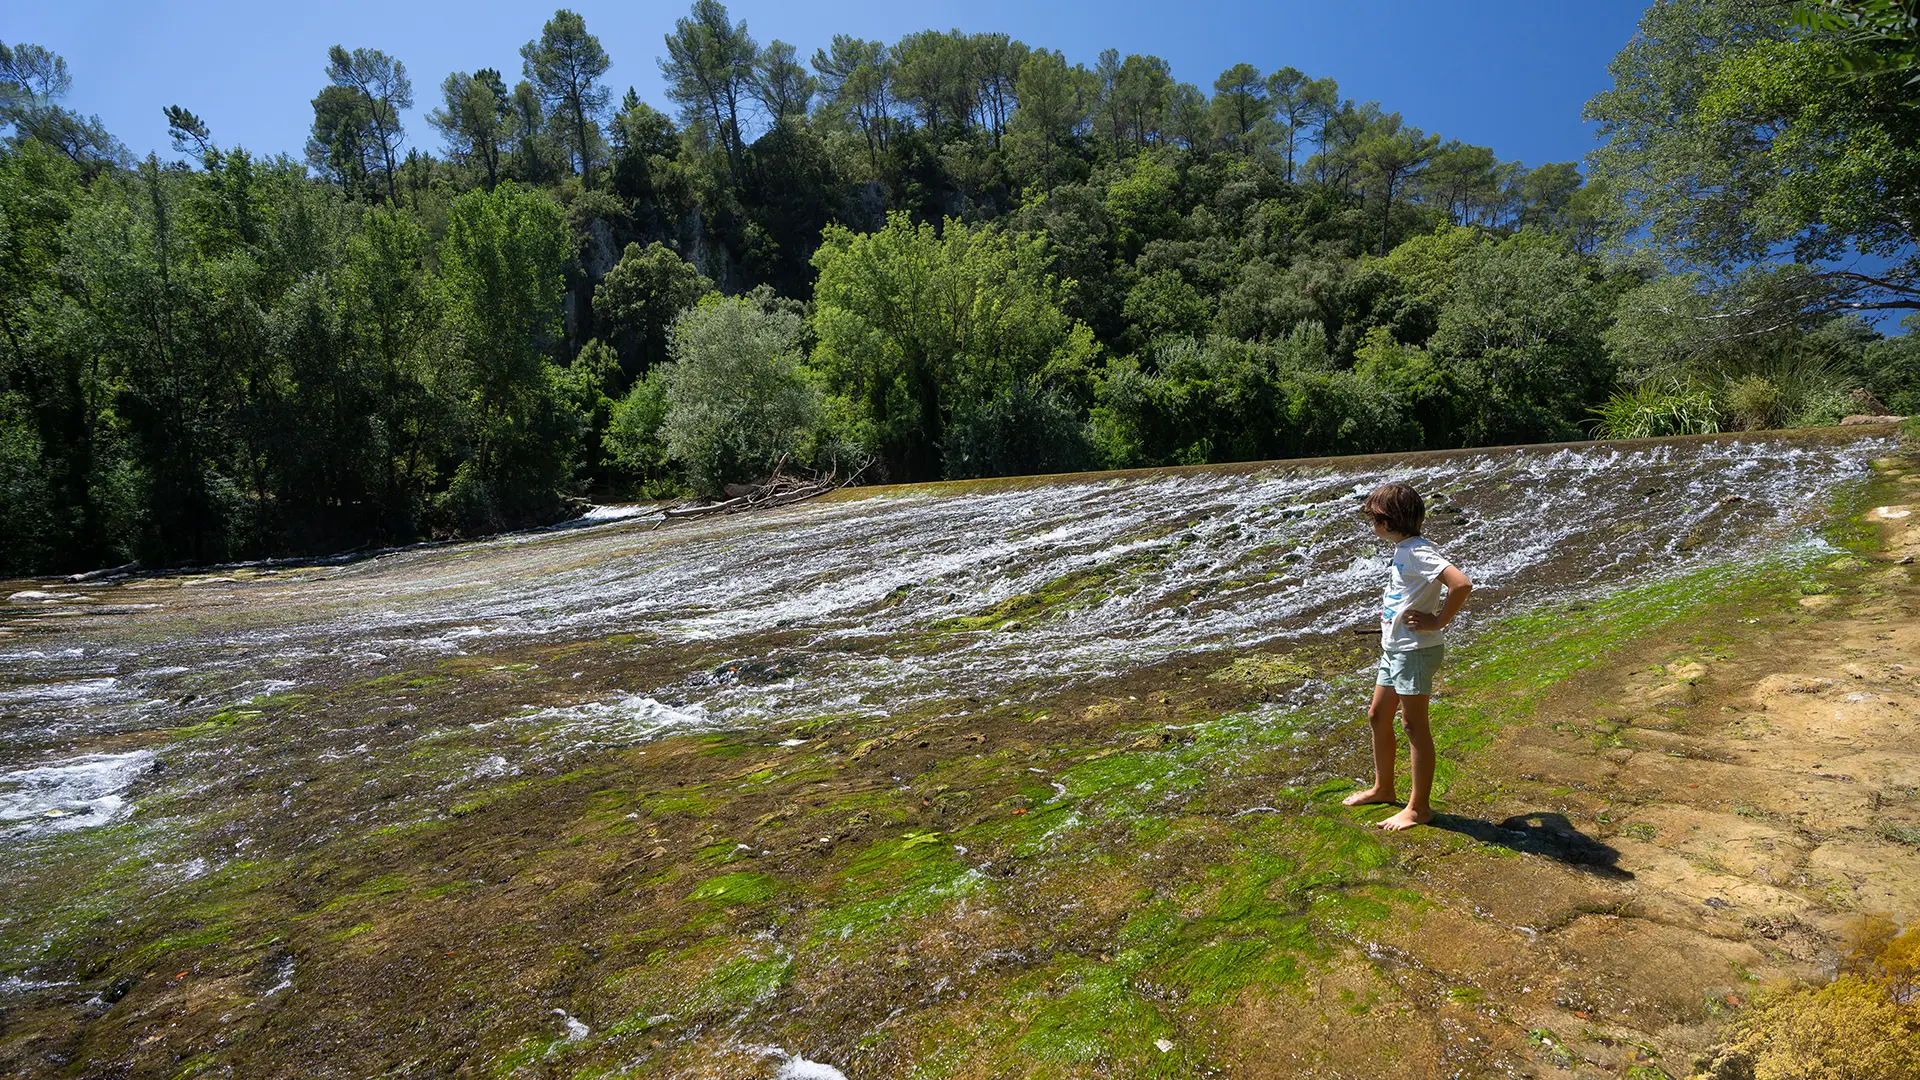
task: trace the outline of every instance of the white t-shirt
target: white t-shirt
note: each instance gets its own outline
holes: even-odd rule
[[[1443,630],[1415,631],[1406,624],[1405,615],[1410,611],[1436,613],[1442,610],[1445,590],[1439,576],[1450,564],[1430,540],[1416,535],[1400,542],[1394,547],[1388,583],[1383,591],[1381,625],[1381,646],[1384,652],[1406,652],[1443,644]]]

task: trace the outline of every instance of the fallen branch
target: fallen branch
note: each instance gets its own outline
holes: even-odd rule
[[[729,485],[727,492],[731,497],[717,503],[695,506],[676,506],[662,511],[662,518],[653,525],[656,529],[667,521],[687,519],[788,505],[816,497],[855,483],[873,463],[873,458],[844,480],[839,480],[837,463],[825,478],[803,480],[780,475],[787,459],[783,456],[767,480],[757,485]]]

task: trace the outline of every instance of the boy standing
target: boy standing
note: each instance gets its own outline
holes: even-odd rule
[[[1471,580],[1442,556],[1436,546],[1420,534],[1425,512],[1423,500],[1409,483],[1393,482],[1375,488],[1362,503],[1361,514],[1370,519],[1375,535],[1394,544],[1391,573],[1383,594],[1381,625],[1382,654],[1369,713],[1375,779],[1372,786],[1344,798],[1346,806],[1396,803],[1394,714],[1399,711],[1410,744],[1412,791],[1404,809],[1377,824],[1381,828],[1397,832],[1432,820],[1429,802],[1436,760],[1428,719],[1433,678],[1445,656],[1441,630],[1455,618],[1471,591]]]

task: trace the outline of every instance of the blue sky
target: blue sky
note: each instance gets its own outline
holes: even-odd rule
[[[1159,55],[1170,61],[1175,77],[1207,89],[1220,71],[1243,60],[1267,72],[1286,65],[1339,80],[1344,95],[1402,112],[1409,123],[1534,164],[1579,159],[1594,143],[1579,114],[1584,101],[1609,84],[1605,65],[1631,35],[1645,3],[1595,0],[1586,3],[1407,0],[1358,4],[1272,0],[1263,3],[1149,4],[1136,0],[920,4],[751,0],[728,5],[761,43],[779,37],[808,55],[837,32],[890,41],[924,28],[1002,31],[1091,65],[1102,48]],[[517,80],[520,45],[535,36],[554,9],[546,4],[492,0],[319,4],[70,1],[14,6],[0,23],[0,40],[41,44],[67,57],[75,80],[68,105],[99,116],[133,151],[169,153],[161,106],[181,104],[206,119],[221,145],[300,154],[329,45],[375,47],[404,61],[412,78],[418,108],[406,119],[411,144],[438,150],[438,136],[423,120],[447,72],[490,66]],[[649,102],[668,112],[657,64],[664,36],[687,10],[685,2],[574,2],[613,60],[608,79],[617,94],[631,84]]]

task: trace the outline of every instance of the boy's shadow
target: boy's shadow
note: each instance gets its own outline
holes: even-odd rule
[[[1497,845],[1528,854],[1540,855],[1614,880],[1632,880],[1636,875],[1617,865],[1619,853],[1616,849],[1581,833],[1560,813],[1543,811],[1506,818],[1499,823],[1449,814],[1436,814],[1427,826],[1463,834],[1483,843]]]

